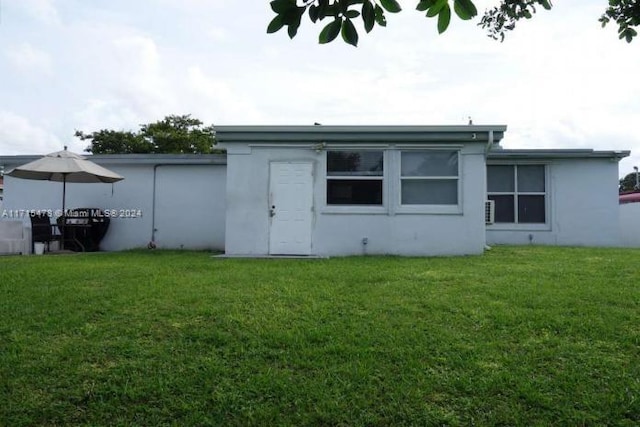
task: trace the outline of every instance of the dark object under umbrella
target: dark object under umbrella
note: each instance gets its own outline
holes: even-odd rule
[[[125,178],[75,153],[68,151],[65,145],[64,150],[48,154],[37,160],[15,168],[5,174],[11,177],[34,180],[42,180],[59,182],[63,182],[62,211],[62,215],[65,216],[66,183],[113,183],[124,179]],[[64,226],[61,231],[63,233],[62,237],[64,242]]]

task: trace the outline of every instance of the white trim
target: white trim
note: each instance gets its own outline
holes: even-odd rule
[[[397,207],[396,214],[400,215],[409,214],[423,214],[446,215],[462,215],[463,211],[461,203],[457,205],[402,205]]]
[[[394,180],[397,184],[397,189],[395,201],[395,213],[400,214],[425,214],[448,215],[459,215],[463,214],[463,159],[462,150],[463,146],[454,147],[450,146],[436,146],[431,145],[419,148],[412,146],[410,148],[398,149],[396,166],[397,170],[394,176]],[[402,177],[401,170],[402,152],[417,151],[452,151],[457,153],[457,176],[414,176]],[[446,205],[426,204],[402,204],[402,179],[413,180],[457,180],[457,204]]]
[[[315,149],[317,144],[306,142],[301,142],[299,143],[281,143],[283,144],[275,143],[248,143],[246,147],[255,148],[302,148]]]
[[[427,149],[456,151],[460,151],[464,148],[464,144],[453,144],[427,143],[422,144],[394,144],[393,148],[406,151],[411,150],[423,150]]]
[[[326,151],[376,151],[381,150],[383,154],[383,174],[379,176],[327,176],[327,154],[323,155],[320,167],[322,171],[320,190],[322,191],[322,201],[319,213],[324,214],[340,214],[347,215],[356,214],[387,215],[392,216],[397,215],[462,215],[464,211],[463,177],[464,163],[463,145],[446,145],[422,144],[418,146],[402,144],[393,144],[381,146],[375,144],[351,146],[339,144],[334,150],[333,144],[327,144]],[[403,151],[448,151],[457,153],[457,176],[450,176],[438,177],[434,176],[422,177],[406,177],[403,179],[422,180],[457,180],[457,204],[447,205],[401,205],[401,159]],[[374,180],[382,179],[383,183],[382,205],[327,205],[327,182],[333,179]]]
[[[346,144],[338,143],[325,143],[322,148],[327,151],[346,151],[381,150],[385,150],[391,148],[393,144],[391,143],[368,143],[362,144],[344,143]]]
[[[537,224],[533,223],[499,223],[487,224],[487,230],[494,231],[552,231],[551,222],[543,224],[541,223]]]
[[[388,215],[389,213],[388,209],[384,206],[354,205],[329,205],[321,208],[320,213],[323,214],[340,214],[344,215],[357,214],[380,215]]]
[[[390,151],[379,147],[372,147],[366,148],[358,146],[355,148],[343,148],[344,146],[340,145],[338,150],[325,150],[328,151],[381,151],[383,155],[383,171],[382,175],[376,176],[329,176],[327,173],[327,152],[322,156],[320,167],[322,171],[321,181],[322,201],[320,209],[320,214],[369,214],[384,215],[388,214],[389,189],[387,184],[389,171],[388,170]],[[382,205],[331,205],[327,203],[327,182],[330,180],[382,180]]]

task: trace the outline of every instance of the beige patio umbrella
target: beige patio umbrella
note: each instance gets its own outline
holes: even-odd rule
[[[62,210],[63,216],[65,212],[66,183],[113,183],[124,179],[125,178],[111,171],[88,160],[84,157],[69,151],[65,145],[64,150],[48,154],[39,159],[21,166],[17,167],[5,174],[12,177],[33,180],[43,180],[59,182],[63,182]]]

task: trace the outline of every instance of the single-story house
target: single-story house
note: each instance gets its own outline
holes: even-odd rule
[[[116,184],[72,184],[67,187],[67,206],[136,210],[142,214],[137,218],[115,217],[101,248],[108,250],[143,247],[152,242],[159,248],[221,249],[230,256],[293,255],[332,256],[366,254],[429,255],[481,254],[488,244],[527,244],[619,246],[618,163],[629,151],[559,150],[510,150],[499,147],[507,126],[458,126],[217,126],[218,145],[226,150],[226,155],[95,155],[90,159],[126,177]],[[5,177],[5,210],[59,206],[60,184]],[[7,171],[38,156],[0,156],[0,163]]]
[[[228,254],[304,254],[327,255],[373,254],[424,255],[475,254],[482,252],[487,244],[617,245],[619,241],[619,216],[617,199],[618,163],[629,151],[557,150],[506,150],[499,147],[507,126],[467,126],[225,126],[216,128],[219,145],[227,150],[227,216],[224,247]]]

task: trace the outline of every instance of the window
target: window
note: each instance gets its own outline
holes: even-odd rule
[[[516,223],[537,224],[546,222],[546,198],[545,165],[488,165],[487,170],[487,179],[488,199],[495,202],[495,223]]]
[[[327,151],[327,168],[326,172],[327,178],[327,205],[368,205],[381,206],[383,202],[383,183],[384,161],[383,151]]]
[[[405,151],[401,153],[401,192],[400,197],[402,205],[458,205],[458,190],[459,170],[458,151],[446,150],[425,150],[423,151]]]

